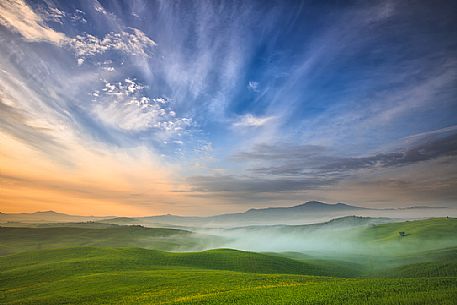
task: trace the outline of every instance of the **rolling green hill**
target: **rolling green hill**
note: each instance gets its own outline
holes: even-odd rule
[[[186,267],[235,271],[253,273],[271,273],[317,275],[333,275],[339,271],[333,270],[337,265],[326,267],[321,264],[316,264],[312,262],[303,262],[284,257],[265,254],[227,249],[220,249],[197,252],[168,252],[138,248],[102,248],[85,247],[81,248],[71,248],[25,252],[0,258],[0,267],[15,268],[25,268],[31,270],[40,269],[43,264],[50,265],[56,264],[60,266],[71,265],[76,261],[85,262],[78,268],[87,268],[87,271],[98,272],[113,269],[119,271],[127,271],[150,268],[154,269],[166,267]]]
[[[280,272],[295,272],[301,263],[290,260],[266,255],[230,250],[218,250],[195,253],[169,253],[140,249],[79,248],[26,252],[0,258],[0,304],[226,304],[420,304],[453,304],[457,294],[457,278],[379,279],[344,279],[286,274]],[[245,271],[238,272],[228,270]]]
[[[322,257],[304,254],[299,252],[283,252],[279,253],[273,252],[267,252],[268,255],[284,257],[307,264],[309,267],[307,275],[318,275],[340,277],[358,277],[367,274],[366,266],[364,264],[364,260],[359,260],[359,262],[355,262],[350,259],[345,260],[332,257]]]
[[[199,234],[184,230],[114,225],[98,223],[40,224],[35,227],[0,227],[0,286],[0,304],[226,304],[454,304],[457,297],[457,219],[440,218],[394,223],[374,223],[370,220],[353,217],[313,226],[311,231],[294,226],[290,233],[287,227],[280,227],[283,240],[295,238],[294,242],[328,242],[327,252],[285,252],[259,253],[226,249],[217,249],[198,252],[167,252],[159,250],[184,250],[212,248],[225,244],[224,237]],[[274,242],[266,227],[245,228],[269,241]],[[350,252],[339,253],[331,247],[333,242],[346,243],[355,248]],[[403,238],[398,235],[400,231],[407,233]],[[251,237],[253,241],[261,241]]]
[[[204,236],[183,230],[174,229],[152,228],[146,228],[139,226],[116,226],[100,227],[94,228],[92,224],[88,224],[87,227],[51,227],[29,228],[16,228],[0,227],[0,255],[15,253],[24,251],[61,248],[69,247],[86,246],[127,247],[140,247],[152,249],[171,250],[189,249],[194,247],[198,249],[202,247],[202,241],[206,246],[212,239],[208,236]]]
[[[392,277],[457,277],[457,247],[449,248],[431,251],[418,252],[413,255],[398,257],[395,262],[395,266],[390,268],[386,268],[383,270],[378,270],[376,275]]]
[[[374,249],[379,253],[385,255],[395,255],[399,253],[405,254],[420,251],[434,250],[457,246],[457,218],[432,218],[428,219],[384,224],[374,225],[360,231],[356,236],[359,241]],[[398,234],[403,231],[406,235],[402,237]]]
[[[366,239],[380,241],[405,240],[403,241],[414,240],[434,240],[449,239],[449,237],[454,237],[457,232],[457,218],[429,218],[429,219],[380,224],[372,226],[363,232],[365,233],[360,236]],[[406,236],[402,238],[399,236],[399,232],[405,232]]]

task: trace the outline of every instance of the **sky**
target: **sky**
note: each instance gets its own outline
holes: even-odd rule
[[[457,207],[457,3],[453,1],[178,1],[98,1],[94,0],[54,1],[2,0],[0,9],[0,212],[29,212],[49,210],[85,215],[119,215],[132,216],[166,214],[207,215],[246,210],[253,207],[290,206],[310,200],[341,202],[376,208],[420,205]]]

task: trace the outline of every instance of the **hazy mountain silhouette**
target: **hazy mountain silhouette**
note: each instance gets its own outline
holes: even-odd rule
[[[0,223],[14,222],[29,223],[47,223],[70,222],[93,221],[97,221],[106,218],[112,218],[112,216],[106,217],[87,216],[71,215],[63,213],[52,211],[38,211],[40,212],[28,213],[0,213]]]
[[[255,225],[290,224],[305,224],[328,221],[329,219],[355,215],[377,217],[381,216],[398,218],[404,216],[406,211],[410,210],[435,209],[432,207],[422,206],[403,208],[390,208],[378,209],[355,206],[344,203],[339,203],[331,204],[318,201],[310,201],[294,206],[284,207],[253,208],[241,213],[231,213],[212,216],[180,216],[169,214],[155,216],[137,217],[102,217],[70,215],[51,211],[9,214],[0,213],[0,223],[14,222],[29,223],[83,222],[86,221],[96,221],[100,222],[124,225],[133,224],[138,225],[170,227],[178,227],[185,226],[189,227],[198,226],[220,227],[229,226],[233,227]],[[386,212],[391,213],[386,216]]]

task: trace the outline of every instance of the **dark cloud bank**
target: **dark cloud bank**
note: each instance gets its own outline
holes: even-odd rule
[[[338,185],[355,183],[359,188],[369,187],[371,192],[376,187],[386,187],[402,189],[406,192],[433,192],[436,200],[453,201],[457,200],[457,190],[455,180],[457,176],[457,128],[448,128],[442,132],[438,132],[423,136],[394,150],[366,156],[356,156],[352,157],[340,156],[327,148],[313,145],[299,145],[284,143],[279,143],[275,145],[257,145],[250,151],[238,153],[232,157],[232,161],[248,164],[247,174],[243,175],[233,175],[193,176],[189,180],[193,187],[193,191],[207,193],[222,193],[226,196],[248,197],[255,193],[300,192],[314,190],[328,190]],[[406,177],[400,173],[417,172],[421,175]]]

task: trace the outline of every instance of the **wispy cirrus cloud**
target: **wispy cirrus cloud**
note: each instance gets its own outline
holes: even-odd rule
[[[272,116],[265,116],[263,117],[259,116],[255,116],[251,114],[246,114],[233,123],[234,128],[235,127],[260,127],[265,125],[272,121],[276,117]]]
[[[57,8],[58,7],[48,6],[46,9],[42,9],[39,14],[44,20],[56,23],[63,24],[64,21],[63,21],[67,14],[63,11]]]
[[[46,24],[45,20],[61,23],[66,13],[55,7],[50,7],[46,10],[43,10],[44,19],[40,15],[36,13],[22,0],[6,0],[1,3],[0,24],[19,34],[25,39],[32,41],[45,41],[60,46],[65,46],[73,49],[78,59],[78,63],[82,63],[86,57],[98,55],[110,51],[116,51],[135,56],[149,56],[152,47],[156,45],[154,41],[137,28],[129,28],[124,31],[107,33],[104,37],[100,38],[90,34],[86,33],[73,37],[69,37],[64,34],[53,29]]]
[[[44,20],[37,14],[22,0],[6,0],[0,2],[0,24],[18,33],[27,40],[34,41],[45,41],[59,45],[63,43],[66,39],[65,35],[54,30],[46,25]]]

